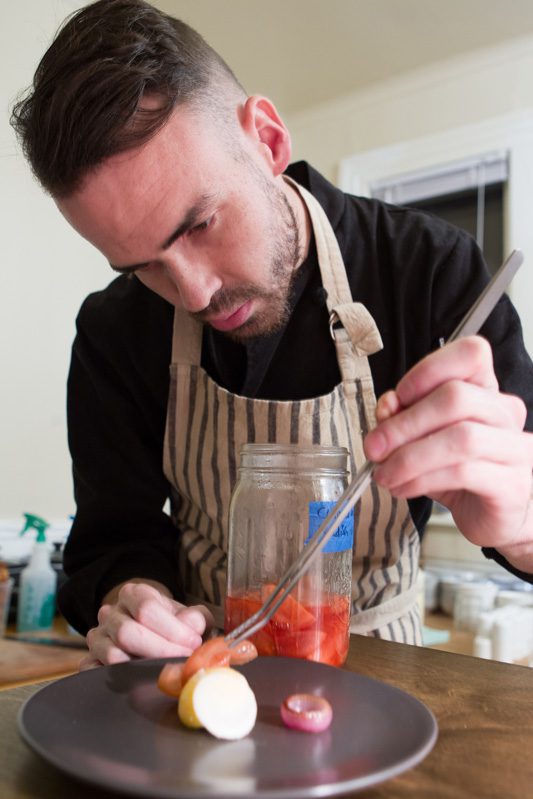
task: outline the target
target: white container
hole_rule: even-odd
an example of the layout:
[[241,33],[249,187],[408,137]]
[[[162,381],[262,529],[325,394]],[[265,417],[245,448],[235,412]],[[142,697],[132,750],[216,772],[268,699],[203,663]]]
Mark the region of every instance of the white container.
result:
[[[477,633],[475,640],[475,654],[480,653],[480,647],[490,646],[491,657],[496,660],[509,663],[526,660],[533,654],[533,608],[520,607],[515,605],[508,605],[480,614]],[[479,639],[484,639],[481,645]]]
[[512,662],[529,658],[533,650],[533,609],[514,606],[508,606],[498,609],[494,612],[496,617],[494,623],[492,634],[492,650],[494,659],[504,662]]
[[482,613],[493,608],[498,589],[496,585],[489,581],[480,581],[478,582],[471,582],[462,584],[457,588],[454,605],[454,625],[456,629],[475,633],[477,631],[479,618]]
[[430,612],[437,610],[439,607],[439,592],[440,578],[438,574],[430,569],[424,569],[424,599],[425,609]]
[[453,572],[447,571],[440,576],[439,589],[439,602],[441,610],[448,615],[453,616],[454,612],[455,597],[459,586],[465,583],[479,582],[480,578],[480,574],[473,571],[467,571],[457,570]]
[[460,578],[452,575],[448,575],[440,580],[439,589],[439,593],[440,597],[439,601],[441,610],[446,614],[452,616],[454,611],[454,605],[457,588],[460,584]]
[[24,632],[43,630],[49,630],[52,625],[54,616],[57,575],[50,563],[50,555],[48,545],[45,538],[44,531],[40,531],[34,545],[29,565],[21,572],[17,613],[17,631]]
[[474,651],[473,653],[475,657],[486,659],[492,659],[492,642],[490,637],[482,635],[476,635],[474,642]]
[[533,607],[533,591],[504,590],[499,592],[496,598],[496,607],[503,607],[508,605],[512,605],[526,607]]

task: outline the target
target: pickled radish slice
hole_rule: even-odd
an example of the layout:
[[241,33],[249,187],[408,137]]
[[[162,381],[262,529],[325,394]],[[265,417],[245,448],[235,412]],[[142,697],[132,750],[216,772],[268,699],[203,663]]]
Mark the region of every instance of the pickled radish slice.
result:
[[230,648],[229,644],[221,635],[206,641],[190,655],[184,665],[182,679],[184,685],[195,673],[201,669],[229,666],[229,664],[238,665],[244,664],[257,657],[257,649],[250,641],[244,641],[235,647]]
[[230,651],[227,643],[223,637],[219,636],[206,641],[192,653],[184,664],[183,673],[183,685],[201,669],[229,666],[230,658]]
[[230,648],[230,665],[242,665],[249,662],[258,656],[258,652],[256,647],[250,640],[245,640]]
[[282,720],[287,727],[301,731],[315,733],[321,732],[327,729],[331,724],[333,713],[330,703],[323,697],[311,694],[302,694],[290,695],[285,699],[280,708]]
[[[316,618],[301,602],[297,600],[290,594],[284,601],[276,612],[275,617],[278,627],[286,628],[290,629],[296,626],[301,630],[316,624]],[[263,585],[261,589],[261,605],[276,589],[278,585],[268,583]]]
[[158,678],[157,684],[159,689],[168,696],[179,698],[186,683],[199,671],[203,669],[244,664],[256,658],[258,654],[255,645],[246,639],[234,647],[230,647],[223,637],[220,636],[207,641],[194,651],[185,663],[169,663],[164,666]]
[[181,694],[178,707],[179,718],[187,726],[193,728],[203,727],[217,738],[228,740],[237,740],[249,734],[254,727],[257,715],[257,704],[255,696],[246,679],[241,673],[228,667],[217,667],[197,672],[186,684]]
[[[269,656],[299,657],[339,666],[345,661],[348,652],[349,638],[350,598],[328,592],[314,598],[316,604],[307,604],[292,597],[287,598],[267,624],[250,638],[260,655]],[[270,583],[259,590],[225,597],[225,631],[230,632],[259,610],[263,601],[275,588]]]
[[159,690],[169,696],[176,698],[180,696],[183,686],[183,675],[184,663],[166,663],[159,675],[157,683]]

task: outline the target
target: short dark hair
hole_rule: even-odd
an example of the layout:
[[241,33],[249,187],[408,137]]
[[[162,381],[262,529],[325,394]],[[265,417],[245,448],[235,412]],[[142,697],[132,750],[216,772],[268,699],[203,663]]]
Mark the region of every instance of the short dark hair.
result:
[[[87,173],[111,156],[144,143],[160,129],[178,105],[188,103],[211,112],[218,112],[232,92],[244,95],[244,90],[222,58],[188,25],[158,10],[143,0],[99,0],[68,16],[37,68],[32,85],[13,107],[11,121],[34,173],[45,190],[56,197],[66,197],[79,187]],[[147,95],[157,98],[157,107],[143,107],[141,100]]]

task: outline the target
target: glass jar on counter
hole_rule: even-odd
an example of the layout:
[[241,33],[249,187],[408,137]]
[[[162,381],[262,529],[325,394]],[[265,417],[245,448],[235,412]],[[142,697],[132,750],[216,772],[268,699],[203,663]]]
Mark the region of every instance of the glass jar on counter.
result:
[[[347,449],[340,447],[330,447],[269,444],[247,444],[242,447],[238,479],[231,500],[229,516],[228,573],[225,606],[225,632],[229,632],[258,610],[323,521],[347,485]],[[293,656],[338,665],[346,660],[349,642],[353,533],[353,510],[345,519],[269,622],[252,639],[261,655]]]

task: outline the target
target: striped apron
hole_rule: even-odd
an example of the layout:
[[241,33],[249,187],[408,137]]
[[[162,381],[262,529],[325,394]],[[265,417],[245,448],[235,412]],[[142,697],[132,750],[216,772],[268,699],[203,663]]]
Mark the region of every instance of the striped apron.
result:
[[[339,246],[323,209],[308,191],[291,181],[307,205],[315,235],[319,265],[331,320],[342,324],[331,325],[342,382],[329,394],[297,401],[270,401],[248,398],[231,393],[216,384],[201,367],[202,324],[183,311],[175,309],[169,395],[164,450],[164,472],[171,485],[171,511],[174,524],[180,531],[178,566],[188,605],[201,603],[209,607],[222,628],[226,577],[229,503],[236,482],[240,448],[246,442],[345,446],[349,453],[349,467],[352,475],[364,461],[363,437],[375,424],[375,395],[367,356],[383,348],[374,320],[361,303],[353,302]],[[421,644],[421,625],[416,601],[419,541],[406,501],[393,498],[389,492],[373,483],[354,510],[355,535],[353,556],[351,632],[414,644]]]

